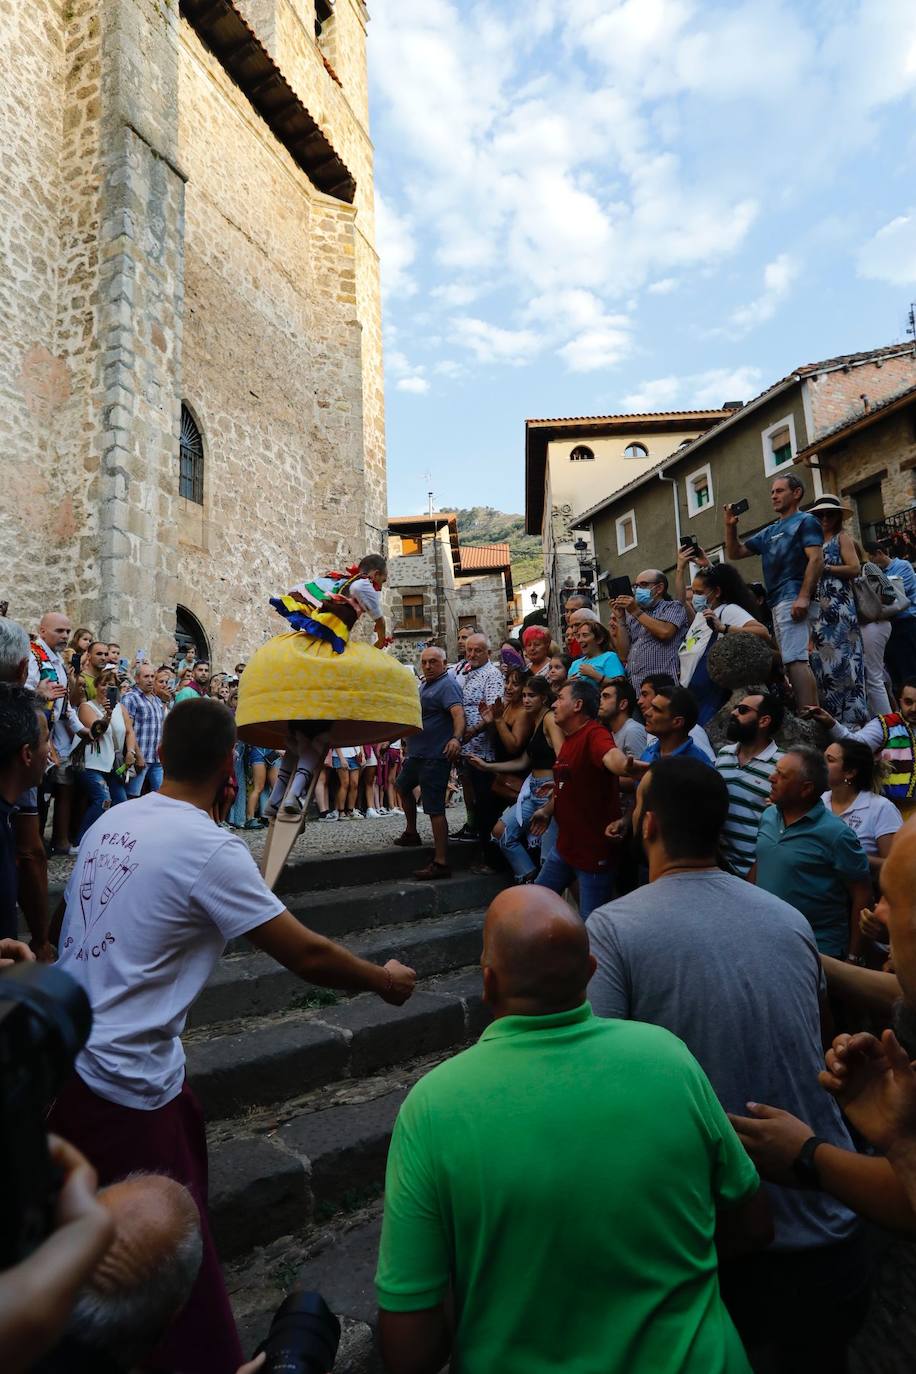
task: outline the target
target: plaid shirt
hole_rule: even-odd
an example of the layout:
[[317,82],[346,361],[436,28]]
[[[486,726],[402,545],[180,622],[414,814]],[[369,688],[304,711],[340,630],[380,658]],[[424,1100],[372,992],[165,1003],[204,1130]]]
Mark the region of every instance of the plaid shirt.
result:
[[[480,706],[491,705],[503,694],[505,679],[497,666],[491,662],[487,662],[476,668],[471,668],[457,680],[463,689],[466,726],[471,729],[480,723]],[[462,747],[462,755],[477,755],[486,761],[493,761],[494,753],[491,730],[487,729],[472,739]]]
[[140,752],[146,764],[155,762],[162,733],[165,713],[162,701],[153,693],[146,694],[135,685],[125,696],[122,703],[131,719]]
[[662,674],[672,677],[676,683],[680,681],[680,669],[678,648],[685,636],[690,619],[683,605],[677,600],[660,600],[645,609],[646,614],[658,620],[675,624],[676,632],[668,641],[662,641],[628,613],[626,617],[626,624],[630,642],[630,649],[626,664],[626,671],[630,681],[637,690],[644,679],[649,675]]

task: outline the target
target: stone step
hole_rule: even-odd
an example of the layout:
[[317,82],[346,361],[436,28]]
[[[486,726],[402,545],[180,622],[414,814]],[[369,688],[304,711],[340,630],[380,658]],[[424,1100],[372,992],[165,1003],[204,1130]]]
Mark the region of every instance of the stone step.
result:
[[[251,952],[222,959],[189,1013],[188,1027],[195,1028],[304,1007],[310,1002],[332,1004],[342,998],[306,983],[262,952]],[[420,979],[473,964],[480,956],[484,910],[470,910],[442,916],[432,916],[406,924],[393,925],[343,937],[342,942],[355,953],[375,963],[383,964],[393,957],[415,969]]]
[[[408,878],[413,871],[432,860],[434,850],[428,845],[405,849],[391,845],[388,849],[326,857],[295,858],[297,851],[307,842],[312,854],[320,850],[322,825],[307,826],[277,884],[277,894],[287,897],[295,893],[338,887],[344,882],[348,885],[369,884]],[[480,857],[479,846],[466,843],[452,843],[449,847],[449,862],[453,870],[465,870]],[[358,823],[353,823],[354,843],[359,841]]]
[[[398,879],[285,894],[289,910],[304,924],[318,933],[336,939],[362,931],[475,908],[484,908],[506,884],[508,876],[504,874],[484,875],[460,872],[450,879],[430,881]],[[229,952],[239,952],[251,947],[243,938],[230,942]]]
[[[213,1123],[210,1128],[210,1211],[221,1255],[229,1259],[286,1234],[302,1234],[340,1208],[352,1208],[381,1190],[389,1140],[398,1108],[414,1082],[440,1060],[478,1037],[489,1017],[481,999],[480,972],[473,970],[435,980],[428,985],[436,991],[417,994],[452,1007],[452,1014],[440,1016],[438,1054],[398,1065],[396,1069],[348,1082],[339,1081],[266,1112],[250,1111],[245,1118]],[[392,1049],[377,1045],[373,1053],[390,1054]]]
[[469,1033],[471,984],[479,989],[479,971],[469,975],[460,975],[458,984],[447,978],[423,985],[403,1008],[391,1007],[368,993],[322,1010],[291,1011],[279,1016],[252,1019],[235,1028],[204,1028],[186,1035],[188,1077],[209,1119],[235,1115],[252,1107],[276,1103],[341,1078],[367,1075],[387,1066],[432,1053],[462,1043]]
[[285,1238],[226,1268],[226,1276],[244,1350],[250,1356],[267,1334],[276,1309],[291,1289],[306,1288],[321,1292],[342,1323],[341,1340],[333,1374],[384,1374],[375,1339],[376,1312],[374,1278],[381,1223],[381,1204],[380,1200],[353,1214],[339,1218],[305,1244]]

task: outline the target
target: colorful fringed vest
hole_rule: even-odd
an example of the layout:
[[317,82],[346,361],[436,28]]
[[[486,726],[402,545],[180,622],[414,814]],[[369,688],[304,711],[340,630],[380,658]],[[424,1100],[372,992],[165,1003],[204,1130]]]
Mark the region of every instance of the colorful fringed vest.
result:
[[883,731],[883,745],[881,757],[888,769],[883,788],[884,795],[898,806],[902,803],[912,803],[916,792],[916,737],[911,726],[896,713],[879,716]]
[[330,643],[335,653],[342,653],[347,645],[350,633],[360,614],[360,608],[347,594],[350,586],[358,577],[358,568],[350,567],[346,574],[330,573],[327,577],[300,584],[285,596],[269,598],[271,606],[288,621],[292,628],[319,640]]
[[[56,686],[59,682],[55,665],[51,661],[44,647],[36,641],[31,641],[30,649],[38,664],[39,670],[39,681],[49,681]],[[53,723],[54,714],[57,704],[56,700],[46,701],[39,698],[39,704],[46,716],[50,730]]]

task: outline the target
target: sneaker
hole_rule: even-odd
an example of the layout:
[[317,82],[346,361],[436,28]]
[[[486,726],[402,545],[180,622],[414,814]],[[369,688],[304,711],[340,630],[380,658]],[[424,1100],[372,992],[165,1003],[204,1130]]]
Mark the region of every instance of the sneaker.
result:
[[365,813],[365,818],[374,818],[372,819],[380,818],[382,813],[374,807],[368,807]]
[[392,814],[388,808],[383,806],[378,806],[377,811],[378,815],[383,817],[387,815]]
[[349,818],[355,820],[361,820],[365,818],[364,814],[357,809],[355,809],[349,814]]
[[249,818],[245,822],[242,828],[247,831],[255,830],[259,830],[261,827],[257,819],[253,818]]
[[319,818],[324,821],[337,821],[339,818],[339,813],[336,809],[332,809]]
[[466,823],[459,830],[450,837],[453,839],[460,842],[477,843],[479,838],[477,832]]
[[337,819],[342,822],[353,820],[353,815],[349,812],[343,811],[338,813]]
[[51,852],[52,857],[73,857],[77,855],[79,851],[77,846],[72,845],[66,848],[60,848],[52,849]]
[[261,827],[265,828],[269,826],[271,817],[266,814],[255,818]]
[[298,816],[302,816],[303,804],[301,797],[290,797],[283,805],[283,811],[285,815]]
[[389,809],[388,814],[391,815],[404,817],[405,813],[402,808],[398,807],[394,807]]

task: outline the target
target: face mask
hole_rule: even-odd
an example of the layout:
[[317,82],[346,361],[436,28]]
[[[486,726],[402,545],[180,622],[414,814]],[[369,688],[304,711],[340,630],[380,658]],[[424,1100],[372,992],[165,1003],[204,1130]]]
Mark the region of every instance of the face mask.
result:
[[641,606],[647,606],[651,604],[653,600],[653,594],[651,588],[636,587],[634,593],[637,604]]
[[708,608],[708,598],[706,595],[693,593],[692,602],[693,608],[695,612],[700,613]]

